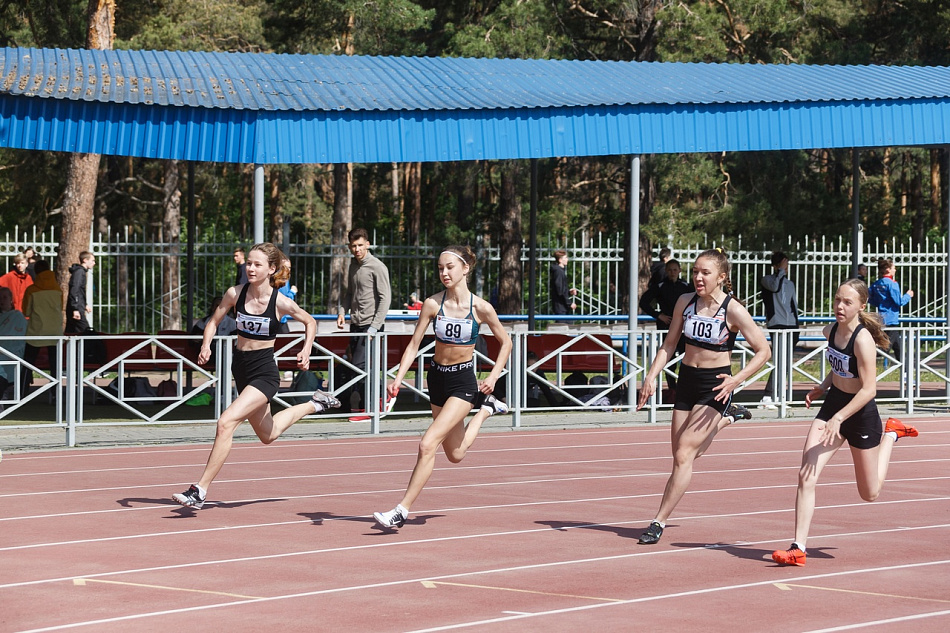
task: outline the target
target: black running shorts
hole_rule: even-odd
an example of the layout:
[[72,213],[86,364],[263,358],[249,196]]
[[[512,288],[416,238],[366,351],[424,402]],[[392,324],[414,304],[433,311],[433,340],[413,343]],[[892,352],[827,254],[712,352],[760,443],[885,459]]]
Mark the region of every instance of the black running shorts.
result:
[[724,402],[714,400],[719,391],[713,391],[713,388],[721,384],[723,379],[716,377],[722,374],[732,375],[731,367],[727,366],[715,368],[700,368],[692,367],[682,364],[679,371],[676,390],[675,410],[690,411],[694,406],[703,405],[714,408],[721,414],[731,402],[731,396]]
[[248,386],[253,386],[264,394],[269,402],[277,394],[280,382],[279,374],[273,348],[269,347],[257,350],[242,351],[235,348],[233,353],[232,370],[237,390],[239,394]]
[[427,374],[427,381],[429,393],[430,403],[440,407],[444,406],[449,397],[456,397],[474,405],[479,394],[477,380],[474,371],[474,361],[470,360],[459,364],[444,366],[431,361]]
[[[883,435],[883,423],[877,408],[875,399],[871,399],[863,408],[842,422],[840,429],[840,433],[848,442],[851,447],[861,449],[869,449],[879,445]],[[816,418],[827,422],[832,417],[851,401],[855,394],[843,392],[832,385],[828,392]]]

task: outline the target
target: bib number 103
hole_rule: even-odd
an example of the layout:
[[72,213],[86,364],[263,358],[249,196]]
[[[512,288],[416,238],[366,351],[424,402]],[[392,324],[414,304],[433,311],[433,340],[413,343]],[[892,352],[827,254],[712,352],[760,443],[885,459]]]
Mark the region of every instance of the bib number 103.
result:
[[694,320],[692,322],[692,329],[691,338],[702,340],[708,340],[712,339],[713,333],[713,322]]

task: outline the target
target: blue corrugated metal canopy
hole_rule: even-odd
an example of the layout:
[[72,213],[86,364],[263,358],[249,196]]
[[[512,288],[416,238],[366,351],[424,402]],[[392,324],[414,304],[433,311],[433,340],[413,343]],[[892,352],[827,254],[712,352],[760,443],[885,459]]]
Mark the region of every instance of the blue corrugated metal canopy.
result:
[[252,54],[156,51],[118,51],[0,48],[0,147],[240,163],[308,163],[440,161],[632,154],[948,144],[950,135],[950,68],[938,67],[756,65]]

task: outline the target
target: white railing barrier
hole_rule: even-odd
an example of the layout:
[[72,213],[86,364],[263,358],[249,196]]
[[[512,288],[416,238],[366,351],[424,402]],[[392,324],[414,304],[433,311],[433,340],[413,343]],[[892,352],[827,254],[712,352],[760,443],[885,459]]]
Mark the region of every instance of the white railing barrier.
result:
[[[207,367],[196,364],[198,336],[128,334],[120,335],[41,337],[55,342],[54,369],[41,362],[28,364],[0,346],[0,368],[15,379],[1,399],[0,435],[9,429],[46,427],[66,430],[66,444],[73,447],[82,428],[96,426],[213,423],[234,398],[230,368],[233,337],[219,337],[214,340],[214,363]],[[570,412],[574,421],[586,411],[633,412],[638,387],[666,332],[648,329],[599,328],[578,332],[512,331],[513,349],[510,361],[496,386],[496,393],[503,394],[511,410],[513,427],[521,426],[524,416],[536,412]],[[369,433],[381,433],[387,418],[430,416],[424,374],[435,344],[427,338],[414,358],[412,372],[401,386],[397,410],[385,413],[385,385],[395,377],[409,333],[384,331],[374,335],[339,332],[319,335],[311,352],[312,367],[326,376],[326,390],[340,397],[355,387],[360,391],[365,413],[322,413],[319,418],[336,419],[360,415],[370,422]],[[879,350],[877,381],[897,384],[879,391],[877,401],[913,413],[917,405],[947,406],[950,399],[948,326],[923,324],[901,328],[902,350],[900,358]],[[820,326],[810,326],[797,330],[769,331],[768,336],[775,352],[771,362],[736,391],[736,400],[755,406],[763,393],[766,374],[773,372],[773,393],[777,411],[758,411],[755,416],[785,417],[804,406],[804,394],[828,374]],[[275,350],[281,372],[292,370],[303,332],[281,338]],[[656,393],[645,408],[648,423],[663,420],[672,403],[664,399],[665,376],[659,375]],[[346,357],[346,345],[351,337],[368,337],[367,369],[356,368]],[[487,348],[476,353],[476,372],[489,372],[497,347],[486,336]],[[309,392],[290,391],[286,384],[275,399],[277,407],[292,404],[294,398],[309,397]],[[104,362],[79,362],[97,341],[109,350]],[[734,353],[734,361],[740,368],[752,357],[752,350],[740,339]],[[136,392],[142,385],[141,377],[155,390],[164,380],[173,380],[162,393]],[[24,391],[22,378],[26,372],[34,373],[34,386]],[[666,367],[673,372],[680,359],[675,356]],[[802,335],[799,346],[792,348],[795,333]],[[6,340],[23,340],[0,336],[0,345]]]

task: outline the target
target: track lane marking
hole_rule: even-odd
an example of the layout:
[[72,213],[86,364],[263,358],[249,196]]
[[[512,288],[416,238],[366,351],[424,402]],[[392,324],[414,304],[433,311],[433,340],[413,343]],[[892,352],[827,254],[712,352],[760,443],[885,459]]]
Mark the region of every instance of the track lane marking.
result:
[[[525,570],[595,561],[625,559],[650,554],[626,554],[617,556],[538,564],[465,572],[454,574],[390,581],[281,595],[254,600],[248,600],[180,608],[71,623],[22,631],[19,633],[40,633],[169,615],[176,615],[263,602],[270,602],[413,584],[429,581],[443,581],[450,579]],[[560,615],[570,613],[684,597],[689,597],[733,590],[759,587],[775,584],[771,580],[729,585],[724,585],[689,591],[631,599],[618,602],[604,602],[588,605],[469,622],[418,630],[409,633],[429,633],[512,621],[529,618]],[[798,580],[811,580],[899,570],[921,568],[939,565],[950,565],[950,559],[828,573],[802,577]]]
[[783,583],[774,583],[777,588],[784,590],[789,587],[810,589],[824,591],[838,592],[879,597],[890,598],[902,600],[917,600],[931,602],[945,603],[950,604],[950,600],[945,600],[934,598],[924,598],[920,597],[862,591],[837,588],[815,586],[781,582]]
[[257,596],[249,596],[225,592],[195,589],[138,583],[106,580],[90,578],[73,578],[73,584],[77,586],[84,586],[89,583],[93,583],[114,585],[153,589],[215,595],[230,597],[246,600],[260,600],[264,598]]
[[624,599],[619,599],[576,595],[512,588],[497,586],[438,581],[424,581],[420,584],[427,588],[435,588],[440,585],[496,591],[523,593],[553,597],[560,597],[585,600],[617,602],[622,602]]

